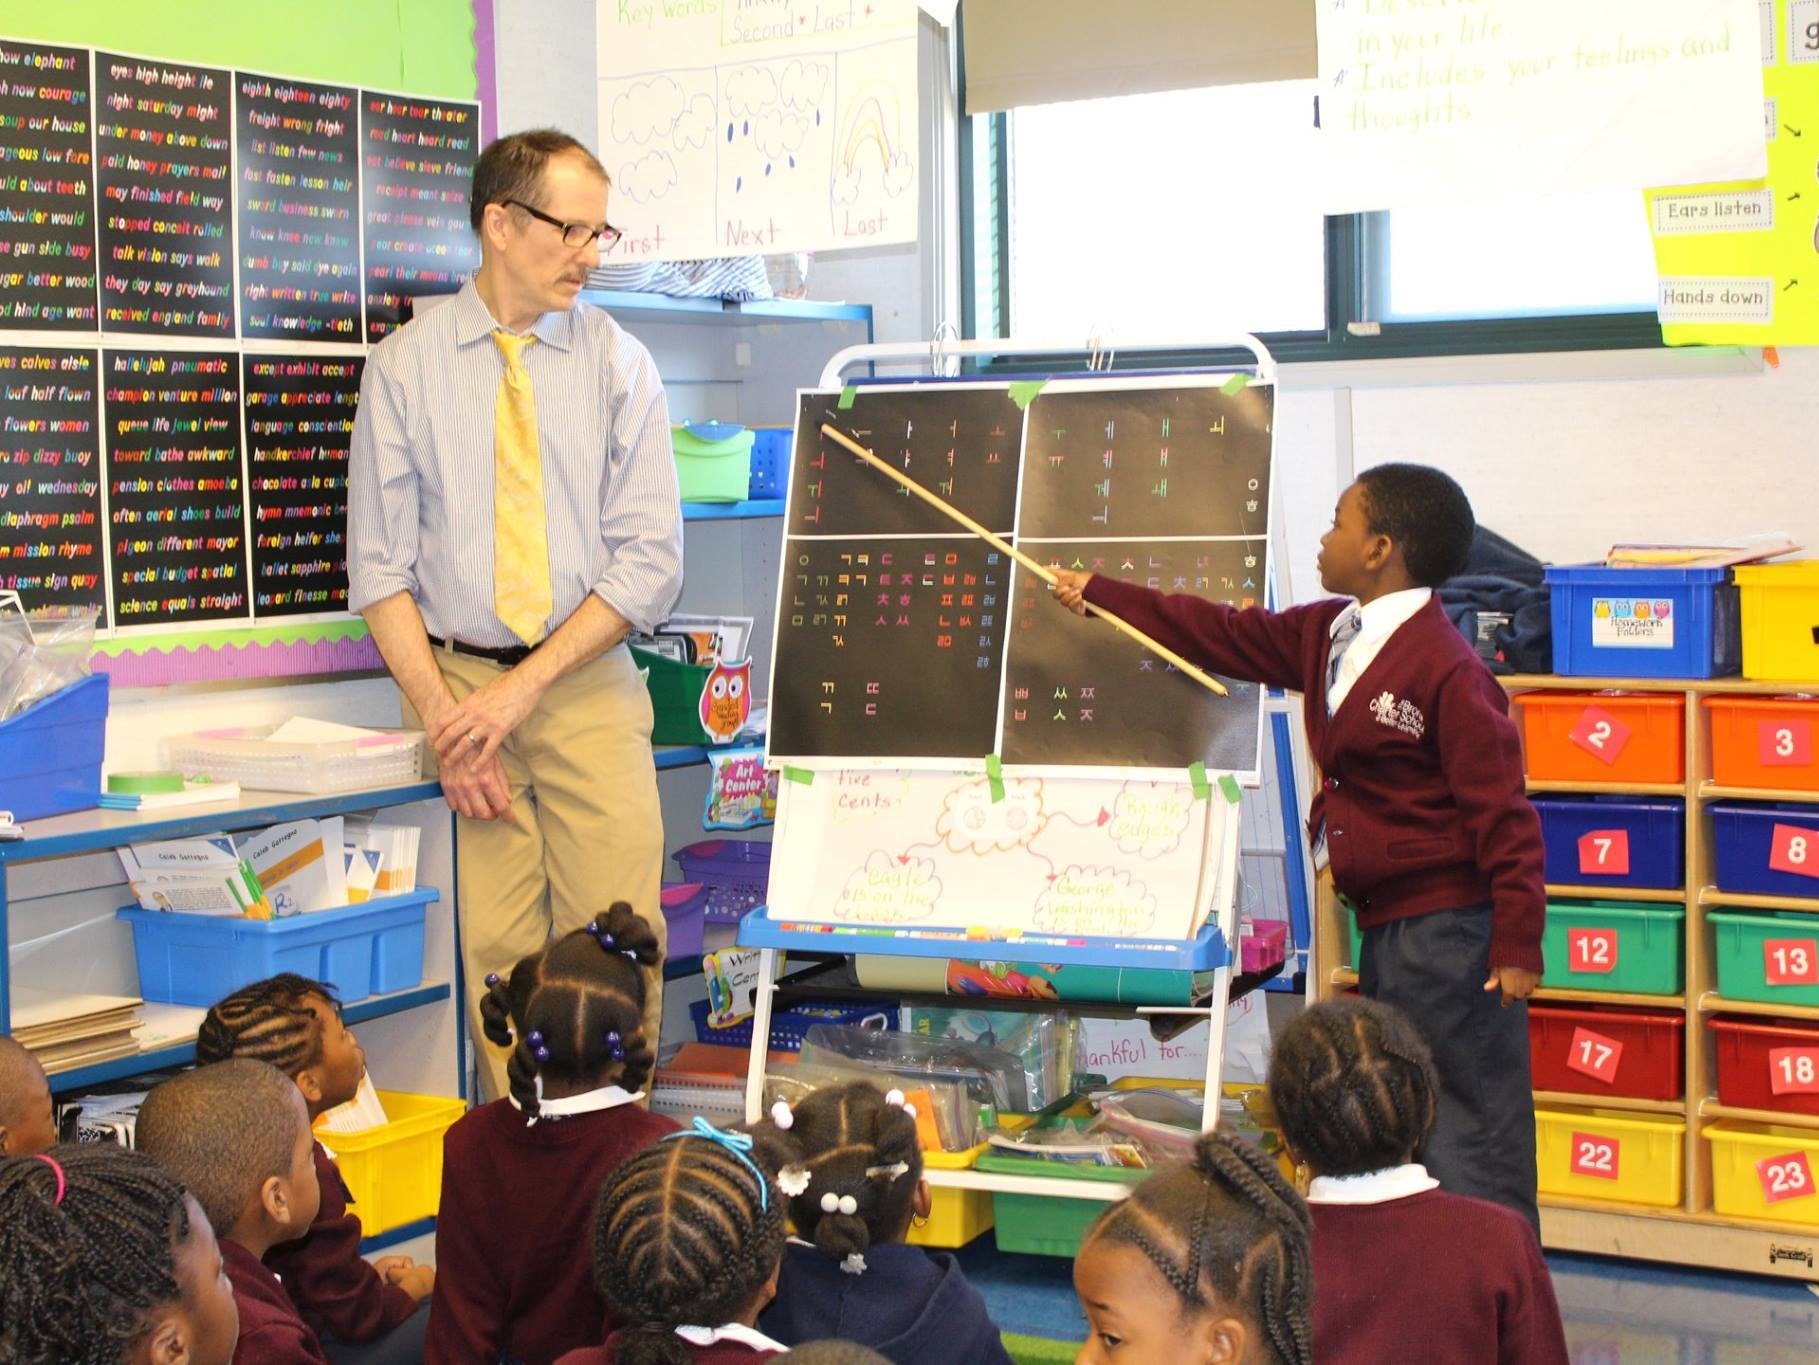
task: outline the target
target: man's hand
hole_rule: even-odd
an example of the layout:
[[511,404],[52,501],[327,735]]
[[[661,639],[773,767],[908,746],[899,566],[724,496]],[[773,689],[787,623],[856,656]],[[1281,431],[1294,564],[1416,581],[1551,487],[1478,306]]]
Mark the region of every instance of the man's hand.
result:
[[539,701],[542,689],[526,679],[519,669],[508,670],[455,705],[426,720],[427,737],[444,766],[464,761],[483,767],[494,760],[501,742],[521,723]]
[[1051,586],[1051,594],[1059,602],[1077,615],[1086,616],[1087,608],[1083,594],[1093,575],[1087,572],[1059,569],[1053,571],[1055,580]]
[[458,753],[441,763],[440,780],[448,806],[464,817],[480,821],[502,819],[511,824],[516,823],[511,807],[510,784],[498,754],[483,760]]
[[385,1274],[387,1282],[402,1289],[414,1300],[420,1301],[433,1292],[435,1270],[433,1266],[412,1264],[403,1269]]
[[1539,985],[1540,974],[1518,968],[1506,966],[1493,968],[1483,987],[1484,992],[1502,991],[1502,1007],[1528,999]]

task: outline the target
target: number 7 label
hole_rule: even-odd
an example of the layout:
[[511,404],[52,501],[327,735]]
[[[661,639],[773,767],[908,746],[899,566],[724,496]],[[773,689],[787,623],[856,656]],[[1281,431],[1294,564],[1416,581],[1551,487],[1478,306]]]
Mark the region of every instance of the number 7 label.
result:
[[1630,871],[1630,849],[1628,831],[1623,829],[1589,831],[1578,839],[1579,874],[1586,876],[1617,876],[1628,875]]

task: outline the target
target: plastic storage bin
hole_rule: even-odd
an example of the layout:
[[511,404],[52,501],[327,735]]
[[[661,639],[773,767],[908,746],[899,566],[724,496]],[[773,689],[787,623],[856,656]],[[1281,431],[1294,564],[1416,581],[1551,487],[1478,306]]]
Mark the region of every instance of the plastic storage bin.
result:
[[[993,1193],[996,1245],[1000,1251],[1067,1257],[1075,1257],[1089,1227],[1109,1203],[1099,1198],[1063,1198],[999,1191]],[[1001,1155],[989,1149],[975,1164],[977,1170],[1000,1174],[1030,1175],[1133,1185],[1150,1175],[1148,1170],[1117,1167],[1079,1166],[1009,1153]]]
[[1819,730],[1819,699],[1800,698],[1708,697],[1702,700],[1709,713],[1712,742],[1712,778],[1717,785],[1819,792],[1819,747],[1814,746]]
[[1719,1016],[1709,1021],[1715,1046],[1719,1103],[1742,1108],[1819,1115],[1819,1024],[1771,1019],[1750,1019]]
[[382,1091],[378,1094],[390,1121],[380,1127],[353,1133],[330,1133],[325,1142],[333,1152],[365,1234],[369,1236],[437,1215],[440,1199],[444,1134],[466,1111],[464,1099]]
[[1550,884],[1672,889],[1684,886],[1684,799],[1669,798],[1638,798],[1623,796],[1548,796],[1534,796],[1533,804],[1541,818],[1545,847],[1545,877]]
[[634,646],[630,647],[634,662],[646,672],[646,684],[653,710],[652,741],[658,744],[707,745],[711,739],[700,720],[700,696],[714,668],[710,665],[687,664]]
[[94,674],[57,691],[29,709],[0,723],[0,806],[21,821],[92,808],[99,804],[110,681],[106,674]]
[[1716,971],[1720,996],[1730,999],[1819,1007],[1819,918],[1807,913],[1766,911],[1748,912],[1713,910],[1706,915],[1714,936]]
[[1734,675],[1740,667],[1740,633],[1737,589],[1725,568],[1612,568],[1600,565],[1547,566],[1544,577],[1550,590],[1555,673],[1566,676],[1665,678],[1706,678]]
[[[883,1003],[852,1004],[848,1003],[813,1004],[804,1002],[788,1009],[773,1011],[769,1047],[772,1052],[800,1052],[807,1030],[818,1024],[853,1025],[889,1030],[896,1029],[896,1007]],[[703,1000],[692,1003],[689,1008],[697,1039],[703,1043],[750,1048],[754,1019],[751,1015],[725,1027],[713,1027],[708,1023],[709,1003]]]
[[707,923],[736,924],[750,911],[765,903],[767,897],[771,844],[760,840],[714,839],[694,843],[673,854],[685,880],[700,883],[708,889],[706,916]]
[[1811,1129],[1723,1120],[1704,1130],[1711,1147],[1713,1182],[1713,1207],[1717,1213],[1729,1216],[1805,1225],[1819,1225],[1819,1193],[1815,1189],[1815,1178],[1819,1176],[1819,1133]]
[[1684,1095],[1684,1013],[1603,1007],[1583,1008],[1531,1002],[1528,1014],[1533,1085],[1539,1090],[1662,1100],[1678,1099]]
[[1819,560],[1779,564],[1739,566],[1734,571],[1741,601],[1742,629],[1742,668],[1745,678],[1772,680],[1819,680]]
[[1684,988],[1684,906],[1564,899],[1549,899],[1542,947],[1546,969],[1541,982],[1544,987],[1627,993],[1676,995]]
[[1684,696],[1609,693],[1567,693],[1536,691],[1512,696],[1521,718],[1527,776],[1537,781],[1682,784],[1685,778]]
[[1598,1201],[1613,1201],[1661,1206],[1676,1206],[1682,1198],[1685,1119],[1614,1110],[1549,1107],[1536,1110],[1538,1193]]
[[682,502],[739,502],[748,498],[754,433],[739,424],[713,422],[686,423],[672,428],[672,445]]
[[749,498],[754,499],[781,499],[787,491],[795,431],[790,427],[754,427],[750,464]]
[[1709,808],[1714,838],[1714,881],[1720,891],[1756,895],[1819,898],[1819,804],[1719,802]]
[[705,912],[708,898],[706,888],[697,883],[668,884],[661,888],[660,901],[667,928],[666,960],[699,955],[704,951]]
[[419,732],[376,733],[364,739],[314,743],[274,742],[267,737],[278,727],[271,725],[210,730],[166,739],[162,746],[166,764],[190,776],[204,775],[215,781],[236,781],[247,789],[323,794],[414,782],[421,777],[423,737]]
[[239,987],[287,971],[332,984],[344,1002],[412,988],[422,983],[426,907],[439,897],[435,889],[419,888],[411,892],[372,899],[355,906],[270,920],[152,911],[130,906],[116,913],[132,927],[141,994],[147,1001],[207,1007]]
[[[924,1225],[911,1227],[906,1238],[910,1244],[938,1248],[957,1248],[965,1245],[993,1227],[995,1215],[992,1192],[988,1191],[936,1186],[931,1191],[931,1212]],[[927,1170],[955,1170],[972,1168],[978,1156],[989,1149],[983,1144],[960,1152],[923,1152],[923,1165]]]

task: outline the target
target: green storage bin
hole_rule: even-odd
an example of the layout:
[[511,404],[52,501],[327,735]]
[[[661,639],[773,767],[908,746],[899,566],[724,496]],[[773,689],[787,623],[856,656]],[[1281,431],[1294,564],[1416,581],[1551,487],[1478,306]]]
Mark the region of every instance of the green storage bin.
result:
[[[1072,1199],[994,1191],[994,1235],[998,1250],[1071,1258],[1076,1255],[1087,1231],[1109,1204],[1097,1198]],[[996,1173],[1118,1183],[1134,1185],[1152,1173],[1148,1170],[1117,1167],[1078,1166],[988,1149],[975,1163],[975,1170]]]
[[630,645],[635,663],[647,673],[646,682],[654,713],[652,741],[657,744],[702,745],[711,741],[701,723],[699,712],[701,693],[714,666],[685,664]]
[[[1548,902],[1543,942],[1546,969],[1541,984],[1545,987],[1595,991],[1671,995],[1678,994],[1684,987],[1685,906],[1561,898]],[[1576,929],[1609,930],[1617,934],[1615,958],[1610,970],[1594,970],[1597,945],[1582,946],[1576,958],[1572,950],[1572,931]]]
[[[1805,1006],[1819,1006],[1819,984],[1768,984],[1765,946],[1772,940],[1790,940],[1819,961],[1819,917],[1805,913],[1768,911],[1743,913],[1713,911],[1706,916],[1713,929],[1719,994],[1727,999]],[[1811,963],[1788,962],[1789,967],[1808,966],[1810,975]]]
[[691,423],[672,427],[672,446],[677,469],[681,500],[688,502],[739,502],[749,498],[754,433],[749,429],[728,423]]

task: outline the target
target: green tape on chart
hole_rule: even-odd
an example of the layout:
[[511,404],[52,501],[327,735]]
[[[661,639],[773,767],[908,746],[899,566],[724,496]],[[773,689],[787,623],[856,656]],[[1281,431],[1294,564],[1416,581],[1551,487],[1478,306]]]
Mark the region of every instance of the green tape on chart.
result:
[[1025,410],[1046,385],[1047,381],[1022,381],[1010,383],[1007,394],[1020,410]]
[[1247,374],[1240,372],[1231,375],[1220,387],[1221,393],[1227,396],[1234,396],[1248,386],[1251,381]]
[[844,387],[839,398],[837,406],[839,410],[846,411],[852,408],[856,398],[856,386],[849,385]]
[[1204,762],[1197,761],[1189,766],[1188,771],[1196,800],[1205,800],[1210,798],[1211,788]]
[[990,798],[993,803],[1002,802],[1006,796],[1006,789],[1002,774],[1002,765],[1000,757],[994,754],[987,756],[985,761],[990,791]]
[[1220,776],[1218,785],[1228,803],[1237,804],[1241,801],[1241,790],[1234,776],[1228,772]]
[[785,780],[803,785],[812,785],[815,778],[814,772],[808,769],[791,766],[784,766],[783,773]]

